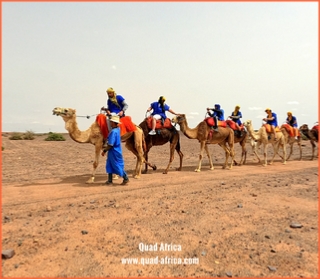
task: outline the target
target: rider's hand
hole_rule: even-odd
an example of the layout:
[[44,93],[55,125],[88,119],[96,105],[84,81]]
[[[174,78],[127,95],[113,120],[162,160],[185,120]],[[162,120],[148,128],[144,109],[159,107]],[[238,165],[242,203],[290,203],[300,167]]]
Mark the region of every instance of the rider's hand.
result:
[[123,116],[124,112],[122,111],[121,111],[118,113],[119,117]]

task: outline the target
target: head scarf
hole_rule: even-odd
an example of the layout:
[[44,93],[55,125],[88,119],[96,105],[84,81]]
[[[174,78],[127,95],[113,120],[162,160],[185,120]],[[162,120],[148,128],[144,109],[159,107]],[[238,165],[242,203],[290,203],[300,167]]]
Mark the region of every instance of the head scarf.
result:
[[116,97],[117,96],[116,93],[112,87],[109,87],[106,91],[107,93],[112,92],[113,94],[114,92],[113,97],[108,96],[109,100],[113,103],[118,107],[120,108],[120,105],[119,105],[117,100]]
[[241,106],[237,105],[236,104],[235,109],[233,113],[233,115],[237,115],[238,111],[239,111],[240,107]]
[[164,96],[160,96],[158,102],[159,102],[163,112],[165,112],[164,104],[166,99],[165,98]]

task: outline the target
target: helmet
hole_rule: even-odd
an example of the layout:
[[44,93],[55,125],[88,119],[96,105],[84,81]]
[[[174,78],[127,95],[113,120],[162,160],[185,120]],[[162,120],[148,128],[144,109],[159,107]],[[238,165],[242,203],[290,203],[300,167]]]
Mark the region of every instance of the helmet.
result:
[[218,104],[213,105],[218,109],[220,109],[220,105]]
[[265,112],[270,111],[270,112],[273,111],[269,108],[267,108],[266,107]]

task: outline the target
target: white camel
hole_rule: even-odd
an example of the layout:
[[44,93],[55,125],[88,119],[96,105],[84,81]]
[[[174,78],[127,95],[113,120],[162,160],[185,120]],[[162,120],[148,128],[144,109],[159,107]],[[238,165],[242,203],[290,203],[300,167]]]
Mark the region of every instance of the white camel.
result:
[[283,151],[283,164],[286,164],[286,142],[285,138],[283,134],[280,130],[276,130],[276,134],[277,140],[274,139],[274,134],[272,133],[268,134],[264,125],[260,128],[258,132],[255,132],[252,126],[252,120],[248,120],[243,123],[247,130],[251,138],[251,144],[253,151],[257,158],[260,164],[261,160],[257,152],[257,149],[261,146],[259,145],[263,145],[264,159],[263,167],[267,165],[267,144],[271,144],[273,148],[273,156],[269,164],[271,165],[273,163],[275,156],[278,152],[279,148],[281,147]]

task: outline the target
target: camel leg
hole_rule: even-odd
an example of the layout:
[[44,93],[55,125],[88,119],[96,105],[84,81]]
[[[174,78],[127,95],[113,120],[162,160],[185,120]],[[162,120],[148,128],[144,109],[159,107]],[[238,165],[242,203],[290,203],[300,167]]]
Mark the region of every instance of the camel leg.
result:
[[168,172],[168,170],[171,164],[174,159],[174,155],[175,147],[173,143],[170,143],[170,157],[169,162],[166,169],[164,170],[163,174],[167,174]]
[[100,144],[96,144],[95,147],[95,159],[93,165],[93,170],[91,176],[86,182],[86,184],[90,184],[94,183],[95,176],[96,170],[99,164],[100,153],[102,149],[102,143]]
[[241,144],[242,148],[241,160],[239,164],[240,167],[242,164],[244,165],[246,161],[247,152],[246,147],[246,143],[244,140]]
[[312,155],[311,160],[315,159],[314,158],[315,148],[316,146],[314,142],[312,141],[310,141],[312,146]]
[[301,162],[302,158],[302,151],[301,142],[300,138],[297,142],[297,143],[299,147],[300,155],[299,159]]
[[[225,162],[222,168],[225,169],[227,168],[228,161],[229,155],[230,157],[230,152],[226,146],[225,145],[221,145],[222,149],[223,148],[225,152]],[[232,162],[233,164],[233,159]]]
[[258,163],[261,163],[261,161],[260,157],[257,152],[257,150],[260,146],[261,144],[259,141],[258,144],[253,140],[250,141],[252,142],[250,142],[252,150],[258,160]]
[[264,156],[264,162],[263,166],[267,166],[267,144],[264,144],[263,148]]
[[[203,142],[200,142],[200,148],[199,161],[198,166],[195,170],[195,172],[200,172],[201,170],[201,165],[203,157],[203,152],[206,146],[205,143],[205,141],[201,141]],[[210,157],[210,155],[206,147],[206,151],[209,157]]]
[[178,139],[178,142],[176,144],[175,149],[179,156],[180,160],[180,164],[179,168],[175,169],[178,171],[181,171],[182,169],[183,156],[184,156],[180,149],[180,142]]
[[[282,145],[283,153],[283,164],[286,164],[286,144],[284,144]],[[291,147],[292,149],[292,144]]]
[[204,145],[206,146],[204,147],[209,160],[210,170],[214,170],[213,161],[212,163],[212,158],[209,151],[208,145]]
[[[289,160],[293,152],[293,143],[291,143],[290,146],[290,152],[286,160]],[[280,157],[282,158],[281,155]]]

